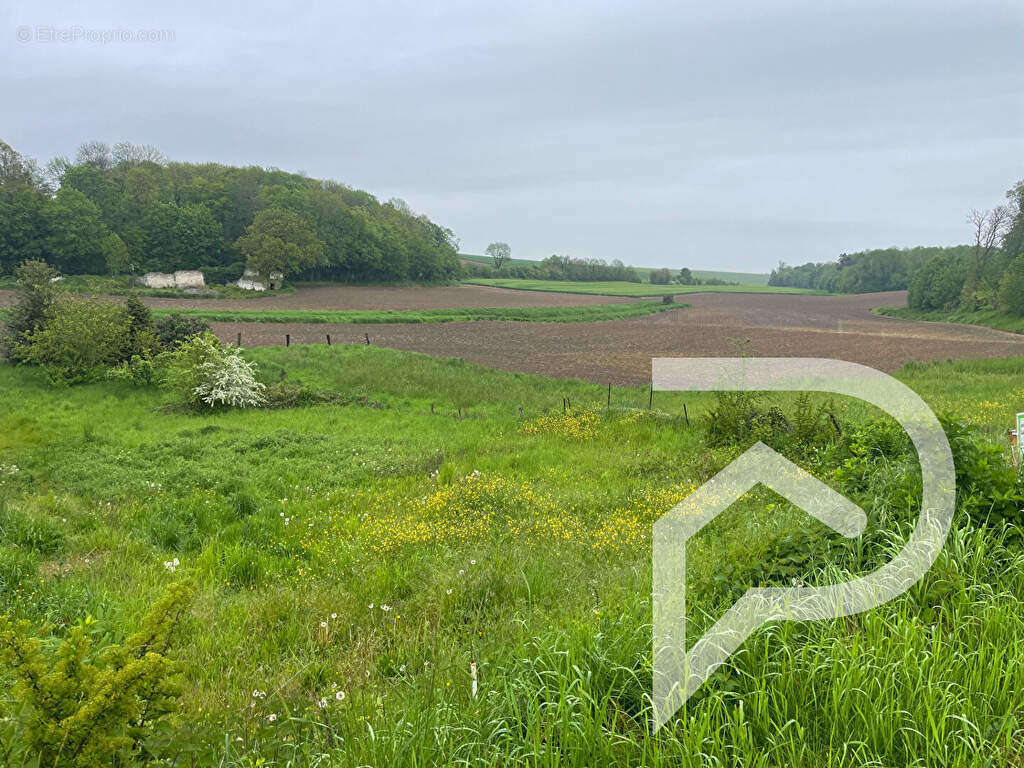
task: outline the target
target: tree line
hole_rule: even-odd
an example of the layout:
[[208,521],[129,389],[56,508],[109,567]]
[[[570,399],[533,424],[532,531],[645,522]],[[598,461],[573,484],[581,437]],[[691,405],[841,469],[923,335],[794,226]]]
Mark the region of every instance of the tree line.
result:
[[771,273],[768,284],[774,286],[784,286],[822,290],[839,293],[862,293],[897,290],[906,290],[909,286],[911,278],[922,265],[938,256],[967,253],[969,246],[872,249],[854,253],[844,253],[835,261],[792,266],[782,263]]
[[1024,180],[1006,193],[1007,202],[987,211],[972,211],[968,218],[974,243],[956,246],[877,249],[842,255],[835,261],[792,266],[782,263],[770,274],[769,285],[817,289],[842,293],[860,293],[908,289],[908,306],[923,311],[996,310],[1024,316]]
[[43,167],[0,140],[0,273],[9,273],[25,259],[43,260],[64,274],[109,274],[202,269],[209,282],[227,282],[238,278],[246,266],[263,275],[278,271],[296,278],[365,282],[434,282],[450,280],[461,273],[453,232],[410,210],[406,203],[396,198],[381,204],[373,195],[338,183],[270,168],[170,162],[155,148],[123,142],[110,147],[100,142],[83,143],[73,161],[57,156]]
[[[491,265],[469,262],[464,265],[467,273],[472,277],[591,282],[643,282],[640,271],[616,259],[609,263],[601,259],[581,258],[554,254],[539,262],[511,263],[511,250],[507,243],[497,242],[489,245],[484,253],[493,259]],[[685,267],[674,273],[666,268],[649,270],[648,279],[651,284],[718,285],[736,285],[717,278],[697,278],[690,269]]]
[[485,252],[493,261],[493,266],[471,262],[464,265],[468,274],[473,277],[525,279],[587,282],[602,281],[642,282],[640,275],[635,268],[623,264],[619,259],[609,263],[599,259],[581,258],[554,254],[539,262],[523,263],[511,263],[510,248],[504,243],[491,243]]
[[1024,316],[1024,180],[1006,194],[1007,202],[990,210],[971,212],[969,219],[974,235],[974,244],[960,252],[944,255],[928,262],[915,272],[909,284],[908,307],[923,311],[963,311],[996,310],[1016,316]]

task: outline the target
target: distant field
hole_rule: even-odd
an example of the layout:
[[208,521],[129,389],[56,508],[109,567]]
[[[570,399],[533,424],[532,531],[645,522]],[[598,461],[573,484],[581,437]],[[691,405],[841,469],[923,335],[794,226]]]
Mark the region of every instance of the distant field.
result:
[[634,297],[645,297],[692,293],[716,292],[749,293],[811,294],[823,294],[823,291],[750,284],[727,286],[654,285],[647,283],[611,282],[584,282],[478,278],[464,281],[468,284],[519,290]]
[[[692,274],[696,277],[702,279],[719,279],[731,282],[735,282],[745,285],[767,285],[769,273],[750,273],[691,269]],[[461,259],[487,265],[493,265],[493,260],[490,256],[467,254],[459,254]],[[535,260],[517,259],[513,258],[508,260],[508,264],[523,266],[536,265],[541,263]],[[638,274],[646,280],[655,267],[632,267]],[[677,272],[678,268],[671,271]]]
[[180,314],[211,322],[237,322],[343,324],[426,323],[479,321],[572,322],[597,322],[639,317],[688,306],[684,304],[669,304],[642,301],[604,305],[532,307],[484,307],[447,309],[387,310],[310,311],[306,310],[225,310],[160,308],[153,311],[155,315]]
[[1024,333],[1024,317],[1019,317],[992,310],[969,312],[965,311],[947,312],[928,312],[918,311],[905,307],[883,307],[873,310],[878,314],[886,316],[925,321],[955,323],[984,326],[1013,333]]

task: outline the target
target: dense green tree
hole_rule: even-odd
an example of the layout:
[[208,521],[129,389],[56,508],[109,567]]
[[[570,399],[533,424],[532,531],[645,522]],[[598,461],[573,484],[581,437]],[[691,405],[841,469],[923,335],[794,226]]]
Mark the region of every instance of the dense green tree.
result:
[[1007,199],[1013,215],[1009,230],[1003,240],[1002,248],[1009,259],[1013,259],[1024,254],[1024,179],[1016,184],[1014,188],[1007,192]]
[[35,160],[20,154],[4,142],[0,140],[0,187],[12,192],[20,188],[26,187],[41,192],[50,192],[50,187],[46,175],[39,169]]
[[145,269],[161,271],[172,271],[176,269],[194,269],[202,265],[217,263],[222,240],[221,228],[208,209],[201,205],[191,203],[181,206],[171,203],[158,203],[149,208],[143,221],[143,237],[145,257],[143,264]]
[[45,259],[44,246],[46,231],[43,209],[47,202],[45,198],[36,191],[27,187],[23,187],[6,194],[7,190],[0,187],[0,275],[12,272],[17,264],[26,259]]
[[650,284],[668,285],[672,279],[671,273],[666,267],[661,269],[651,270],[649,277]]
[[104,241],[110,232],[103,221],[99,208],[84,194],[72,188],[62,188],[44,208],[46,235],[44,246],[46,261],[65,274],[103,274],[107,269]]
[[951,248],[950,251],[932,258],[918,268],[911,279],[908,291],[908,304],[911,308],[928,311],[948,311],[958,308],[968,270],[968,254]]
[[998,294],[998,307],[1001,311],[1018,316],[1024,316],[1024,255],[1020,255],[1011,261],[1000,282]]
[[127,247],[119,235],[110,232],[103,240],[101,244],[107,268],[112,276],[122,274],[130,270],[130,255]]
[[130,217],[123,190],[115,179],[98,168],[91,165],[77,165],[66,169],[62,190],[73,189],[85,195],[100,211],[104,222],[108,227],[117,231]]
[[298,215],[282,209],[273,208],[260,211],[237,244],[239,251],[246,259],[248,267],[263,277],[269,277],[272,273],[292,274],[321,263],[323,255],[323,243],[304,219]]
[[47,315],[59,292],[54,280],[56,273],[47,263],[36,260],[29,260],[18,266],[14,272],[17,283],[17,299],[6,320],[0,340],[0,349],[14,360],[19,360],[18,347],[28,333],[38,330],[44,325]]

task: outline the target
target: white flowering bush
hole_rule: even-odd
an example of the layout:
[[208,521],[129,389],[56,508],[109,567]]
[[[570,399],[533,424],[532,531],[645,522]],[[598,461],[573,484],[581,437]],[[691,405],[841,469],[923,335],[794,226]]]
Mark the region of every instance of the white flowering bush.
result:
[[263,406],[266,402],[265,385],[257,380],[255,364],[242,358],[239,348],[220,348],[200,365],[198,373],[199,384],[195,387],[194,392],[199,401],[213,407],[220,405],[242,408]]
[[192,337],[164,356],[162,382],[179,396],[184,403],[193,407],[226,405],[232,407],[258,407],[266,403],[265,386],[256,379],[256,365],[243,359],[240,350],[234,347],[223,347],[217,337],[209,333],[203,333]]

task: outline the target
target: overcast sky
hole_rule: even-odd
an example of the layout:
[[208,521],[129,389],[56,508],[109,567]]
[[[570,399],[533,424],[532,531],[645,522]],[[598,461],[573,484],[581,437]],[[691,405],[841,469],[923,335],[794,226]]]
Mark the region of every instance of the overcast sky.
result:
[[[41,162],[56,154],[72,155],[84,139],[154,144],[172,159],[272,166],[335,179],[385,198],[396,196],[458,233],[464,251],[480,253],[491,240],[507,240],[517,257],[540,258],[555,252],[646,265],[768,271],[777,261],[831,260],[841,252],[893,245],[954,244],[971,238],[964,218],[972,207],[990,207],[1024,174],[1024,1],[923,2],[588,3],[585,7],[553,2],[336,2],[314,10],[284,3],[177,0],[173,3],[7,0],[0,11],[0,138]],[[41,26],[96,37],[108,30],[171,30],[173,41],[46,41]]]

